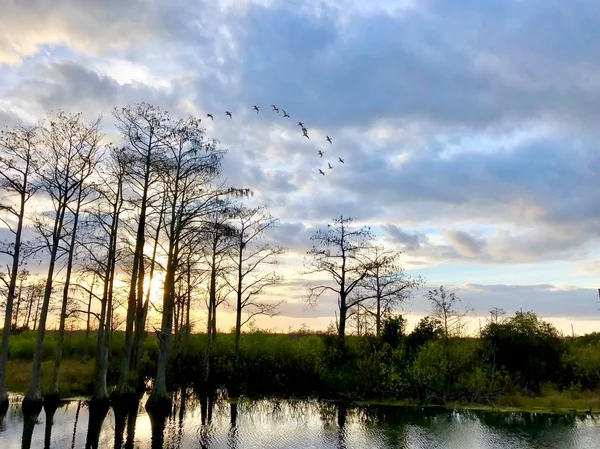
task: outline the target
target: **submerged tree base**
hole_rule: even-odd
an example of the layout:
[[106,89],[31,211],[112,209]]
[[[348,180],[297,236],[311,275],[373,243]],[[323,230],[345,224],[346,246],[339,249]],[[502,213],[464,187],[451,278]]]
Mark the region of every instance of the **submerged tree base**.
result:
[[36,417],[41,412],[44,403],[42,399],[33,399],[25,397],[22,402],[22,410],[24,415],[29,416],[35,415]]
[[9,407],[9,400],[7,396],[6,398],[4,398],[0,399],[0,417],[4,416],[7,412]]
[[[138,404],[140,400],[142,395],[135,392],[120,393],[115,390],[110,396],[108,400],[114,407],[120,407],[129,408],[133,406]],[[101,402],[102,400],[95,399],[95,401]]]
[[168,394],[157,394],[153,392],[149,397],[146,403],[145,407],[149,414],[153,415],[157,417],[167,416],[170,412],[173,402],[172,395],[167,393]]
[[45,396],[43,400],[43,404],[45,409],[49,408],[53,408],[55,410],[57,409],[61,402],[60,394],[56,393],[52,393]]

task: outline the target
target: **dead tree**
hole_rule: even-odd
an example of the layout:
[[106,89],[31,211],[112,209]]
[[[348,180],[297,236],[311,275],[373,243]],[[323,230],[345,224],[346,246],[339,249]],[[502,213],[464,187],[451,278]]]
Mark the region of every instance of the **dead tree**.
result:
[[308,304],[315,305],[318,299],[326,293],[331,293],[337,295],[338,305],[338,342],[342,348],[345,344],[346,323],[349,315],[356,306],[366,301],[367,298],[360,296],[351,296],[353,292],[369,274],[373,268],[373,263],[365,256],[374,237],[368,226],[357,229],[352,228],[352,218],[340,216],[327,226],[327,230],[319,230],[311,238],[314,244],[308,255],[305,273],[309,275],[318,274],[324,274],[329,278],[327,283],[309,286]]
[[163,169],[162,176],[166,199],[166,210],[164,222],[166,258],[161,327],[157,333],[159,344],[157,371],[154,388],[147,405],[152,406],[169,399],[166,386],[166,370],[171,348],[174,305],[176,290],[176,275],[181,263],[181,244],[186,241],[189,234],[195,232],[198,226],[212,210],[216,197],[221,193],[207,189],[218,174],[223,152],[218,150],[215,141],[207,139],[198,119],[190,118],[171,123],[165,158],[160,164]]
[[[285,253],[286,249],[278,246],[273,246],[263,241],[265,232],[276,224],[277,220],[268,213],[264,207],[248,208],[241,205],[235,213],[233,221],[236,230],[233,238],[234,248],[229,254],[232,267],[231,274],[226,278],[235,298],[236,324],[235,329],[234,360],[235,366],[239,365],[240,351],[240,339],[242,327],[257,315],[276,316],[278,307],[284,301],[274,302],[265,302],[258,299],[265,289],[281,282],[283,278],[274,272],[264,272],[263,266],[278,264],[277,257]],[[241,319],[243,312],[247,313],[245,319]]]
[[47,316],[52,292],[55,267],[57,263],[61,244],[68,232],[65,228],[65,218],[69,205],[77,195],[83,178],[80,174],[89,169],[89,162],[98,147],[101,137],[99,129],[100,118],[88,124],[84,123],[80,114],[70,115],[60,113],[51,119],[49,125],[41,128],[44,164],[37,167],[37,173],[40,178],[43,193],[49,197],[53,206],[51,228],[46,228],[46,221],[43,217],[36,221],[36,227],[49,254],[48,267],[44,296],[40,313],[31,377],[28,391],[24,399],[24,403],[38,403],[42,400],[40,389],[41,366]]
[[69,298],[70,285],[76,251],[77,235],[79,225],[81,208],[86,206],[86,202],[93,201],[94,197],[92,196],[90,187],[86,184],[89,178],[94,172],[98,156],[98,144],[97,140],[95,144],[85,149],[81,156],[83,158],[84,164],[73,179],[78,179],[79,185],[77,193],[74,199],[74,204],[68,207],[71,217],[70,233],[68,247],[66,251],[66,269],[59,320],[58,340],[56,345],[52,385],[50,395],[57,397],[59,396],[59,383],[60,369],[65,331],[65,324],[67,316],[67,306]]
[[102,287],[99,299],[91,290],[89,295],[98,299],[101,307],[98,329],[95,365],[95,384],[92,399],[96,401],[104,401],[108,399],[107,383],[107,370],[110,338],[113,328],[113,315],[115,307],[114,297],[115,293],[115,280],[118,264],[121,259],[122,252],[119,248],[119,234],[122,216],[126,212],[124,192],[126,171],[128,164],[128,159],[126,153],[122,148],[112,147],[109,151],[100,172],[101,181],[96,186],[98,201],[89,207],[86,212],[88,216],[86,241],[82,246],[88,256],[91,271],[101,280]]
[[464,318],[471,313],[471,309],[467,307],[466,309],[460,310],[457,308],[460,300],[454,292],[448,292],[443,285],[436,289],[432,290],[427,293],[426,297],[432,306],[432,316],[436,318],[441,322],[445,341],[446,343],[450,337],[461,334],[464,324]]
[[210,361],[214,341],[216,337],[217,321],[216,315],[218,306],[226,301],[227,296],[223,291],[226,286],[225,280],[231,265],[227,263],[229,256],[235,245],[236,230],[231,223],[234,210],[227,200],[218,200],[217,207],[201,230],[200,234],[203,245],[201,250],[202,260],[206,267],[208,282],[208,286],[206,298],[207,318],[207,343],[205,353],[204,379],[205,383],[209,381],[210,371]]
[[146,240],[146,223],[153,192],[153,187],[158,180],[157,172],[159,167],[158,161],[161,160],[171,129],[168,125],[170,120],[168,114],[148,104],[142,103],[132,106],[128,106],[119,110],[115,109],[113,114],[117,121],[117,127],[124,140],[129,166],[127,171],[129,186],[134,193],[134,199],[138,207],[137,225],[135,231],[135,245],[129,289],[127,308],[125,345],[116,394],[124,394],[130,392],[130,386],[128,382],[130,370],[135,368],[133,355],[134,339],[134,323],[138,333],[145,330],[143,311],[144,287],[145,274],[144,263],[144,248]]
[[12,310],[21,258],[22,240],[25,214],[27,202],[37,190],[38,184],[32,179],[36,166],[38,151],[38,128],[15,127],[17,128],[0,132],[0,188],[4,192],[6,202],[0,203],[0,211],[5,213],[0,219],[4,225],[14,236],[13,241],[3,246],[1,252],[12,258],[7,291],[4,323],[0,353],[0,411],[8,406],[8,396],[5,383],[6,377],[6,366],[8,358],[8,344],[11,327]]
[[374,246],[365,251],[365,259],[371,267],[357,290],[357,294],[365,303],[364,311],[375,318],[375,330],[378,338],[381,334],[382,317],[388,314],[399,305],[410,298],[413,289],[417,288],[423,284],[423,280],[419,277],[413,279],[405,273],[399,264],[398,260],[402,252],[386,249],[381,246]]

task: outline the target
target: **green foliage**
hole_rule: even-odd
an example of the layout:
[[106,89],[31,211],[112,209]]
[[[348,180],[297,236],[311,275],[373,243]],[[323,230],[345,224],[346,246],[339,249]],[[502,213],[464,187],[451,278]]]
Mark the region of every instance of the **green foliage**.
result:
[[540,319],[532,312],[517,312],[514,317],[501,324],[491,323],[482,331],[482,339],[489,344],[496,363],[506,369],[511,376],[523,386],[538,393],[541,382],[555,382],[559,380],[563,357],[566,350],[565,342],[554,327]]
[[406,320],[400,315],[386,318],[383,324],[383,329],[381,334],[381,338],[383,342],[389,344],[393,348],[397,348],[400,343],[405,336],[406,324]]
[[[531,313],[519,314],[501,324],[489,324],[482,333],[482,338],[444,338],[439,321],[430,317],[423,318],[412,332],[405,336],[405,323],[400,315],[384,321],[381,338],[347,336],[345,345],[340,345],[337,335],[308,333],[278,334],[255,330],[242,334],[239,370],[235,371],[233,362],[234,334],[218,334],[213,344],[208,385],[204,381],[206,334],[175,335],[167,375],[169,389],[187,386],[202,390],[224,388],[239,395],[308,396],[354,400],[414,400],[426,403],[532,405],[531,391],[552,396],[545,404],[561,406],[570,400],[579,405],[591,400],[588,390],[600,388],[600,335],[563,339],[554,328]],[[93,382],[93,362],[96,334],[91,334],[87,340],[84,332],[73,332],[66,335],[61,391],[71,394],[91,393]],[[35,333],[26,331],[10,339],[9,389],[21,392],[26,388],[34,349]],[[138,375],[149,381],[156,372],[157,340],[151,333],[145,341],[144,353]],[[124,340],[122,332],[112,335],[107,380],[111,386],[116,383]],[[44,374],[51,367],[56,333],[48,332],[44,349]]]
[[406,343],[407,355],[409,359],[414,360],[419,352],[420,348],[428,343],[441,337],[443,333],[441,322],[435,318],[427,316],[421,319],[413,331],[406,337]]

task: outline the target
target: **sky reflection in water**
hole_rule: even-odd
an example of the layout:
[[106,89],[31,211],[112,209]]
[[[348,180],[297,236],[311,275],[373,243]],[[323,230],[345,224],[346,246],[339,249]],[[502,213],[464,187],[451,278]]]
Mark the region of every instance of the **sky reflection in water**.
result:
[[380,407],[349,408],[315,401],[281,401],[265,400],[232,404],[222,400],[202,401],[193,395],[184,398],[177,394],[170,415],[163,421],[151,418],[144,408],[145,398],[130,411],[126,407],[110,408],[102,420],[103,410],[95,410],[90,424],[90,409],[86,401],[72,401],[59,407],[50,422],[45,411],[41,411],[33,427],[26,427],[19,398],[13,398],[8,413],[0,426],[0,449],[28,447],[27,438],[32,429],[30,448],[163,448],[183,449],[200,448],[300,448],[304,449],[349,448],[497,448],[520,449],[530,448],[559,449],[573,448],[584,449],[597,447],[600,439],[600,421],[593,417],[557,416],[455,412],[429,409]]

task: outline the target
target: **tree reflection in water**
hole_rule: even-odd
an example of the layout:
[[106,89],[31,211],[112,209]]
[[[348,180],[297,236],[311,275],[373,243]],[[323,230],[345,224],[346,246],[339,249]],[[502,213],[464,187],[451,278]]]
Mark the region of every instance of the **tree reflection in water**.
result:
[[[80,447],[85,440],[85,449],[108,448],[113,440],[115,449],[161,448],[186,449],[215,449],[270,446],[303,449],[307,447],[344,449],[354,447],[406,448],[427,447],[501,447],[513,449],[527,449],[537,447],[556,449],[565,447],[582,448],[593,447],[600,438],[600,424],[594,416],[546,415],[524,413],[461,412],[429,407],[360,406],[328,402],[277,399],[253,401],[246,400],[230,401],[221,393],[198,397],[192,389],[174,394],[171,406],[148,413],[143,406],[144,399],[115,404],[102,403],[90,404],[83,401],[72,402],[57,409],[47,405],[41,418],[41,409],[21,410],[19,402],[12,403],[0,428],[0,449],[20,446],[25,449],[42,447],[49,448]],[[80,425],[79,420],[87,421],[87,426]]]

